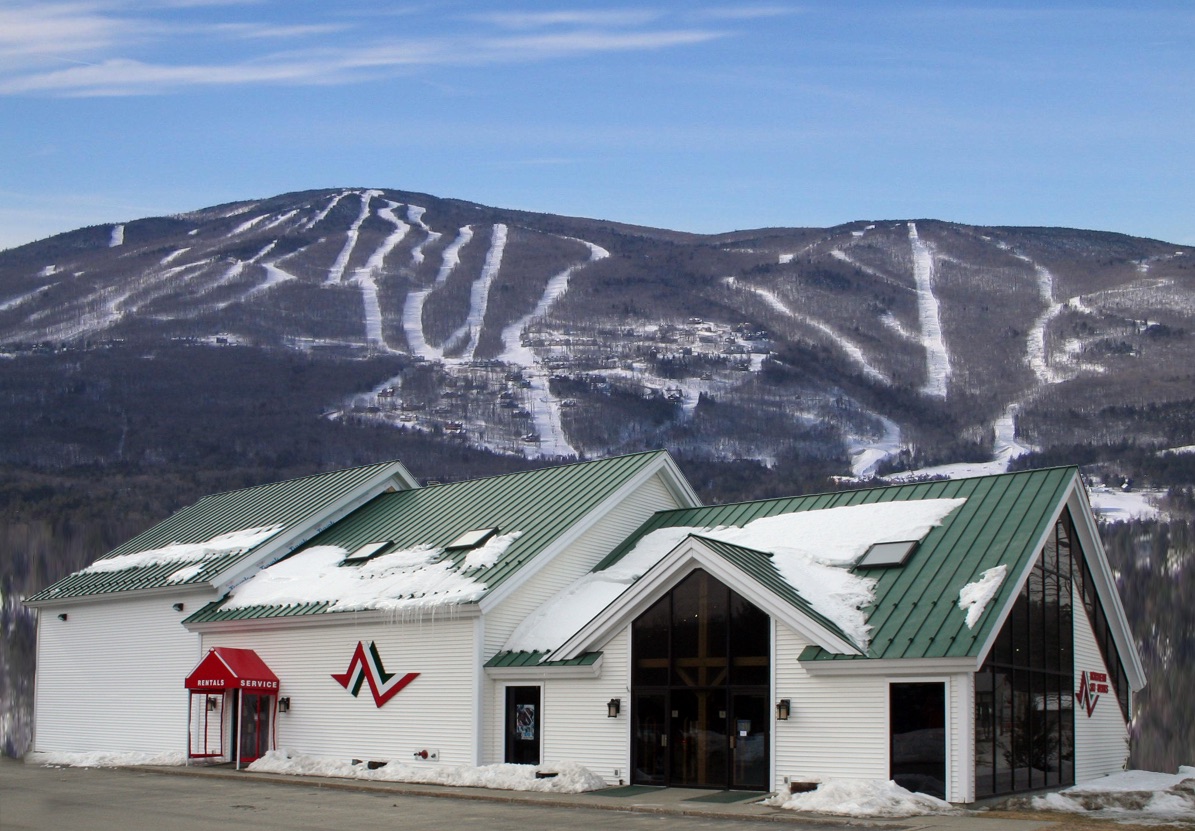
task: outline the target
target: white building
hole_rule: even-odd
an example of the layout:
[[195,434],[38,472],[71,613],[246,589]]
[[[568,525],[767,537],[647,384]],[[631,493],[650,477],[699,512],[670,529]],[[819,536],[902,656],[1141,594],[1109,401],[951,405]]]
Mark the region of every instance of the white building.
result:
[[654,452],[418,489],[400,464],[379,465],[208,497],[29,600],[40,613],[34,752],[189,749],[197,756],[248,761],[273,746],[331,758],[448,764],[580,762],[609,782],[772,791],[827,779],[886,779],[963,804],[990,795],[1082,782],[1121,769],[1127,757],[1130,701],[1145,680],[1078,473],[1073,467],[704,508],[667,454]]

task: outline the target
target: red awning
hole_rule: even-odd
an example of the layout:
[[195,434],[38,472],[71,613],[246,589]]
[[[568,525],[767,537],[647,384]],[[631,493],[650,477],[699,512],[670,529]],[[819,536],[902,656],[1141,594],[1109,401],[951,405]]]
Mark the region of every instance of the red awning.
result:
[[252,649],[220,647],[213,647],[185,680],[185,688],[197,692],[219,692],[230,689],[240,689],[259,694],[276,695],[279,687],[279,679]]

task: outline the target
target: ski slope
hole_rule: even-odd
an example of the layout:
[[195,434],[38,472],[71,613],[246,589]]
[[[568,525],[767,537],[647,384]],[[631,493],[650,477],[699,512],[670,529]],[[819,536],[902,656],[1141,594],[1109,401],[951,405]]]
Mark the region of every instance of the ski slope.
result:
[[933,255],[929,245],[920,239],[915,223],[908,222],[908,235],[912,247],[914,273],[918,302],[921,342],[926,353],[926,381],[921,390],[924,395],[940,398],[946,398],[950,371],[949,356],[944,339],[941,323],[939,303],[933,291],[935,269]]

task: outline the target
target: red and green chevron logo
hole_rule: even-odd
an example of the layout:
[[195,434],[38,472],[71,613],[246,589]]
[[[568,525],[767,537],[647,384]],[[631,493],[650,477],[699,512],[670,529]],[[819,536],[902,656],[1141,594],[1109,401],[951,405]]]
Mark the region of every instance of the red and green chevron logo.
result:
[[376,706],[380,708],[415,679],[420,673],[408,673],[400,677],[396,674],[386,672],[376,646],[372,640],[367,650],[363,642],[359,641],[346,671],[342,674],[332,674],[332,678],[357,698],[363,685],[368,682]]

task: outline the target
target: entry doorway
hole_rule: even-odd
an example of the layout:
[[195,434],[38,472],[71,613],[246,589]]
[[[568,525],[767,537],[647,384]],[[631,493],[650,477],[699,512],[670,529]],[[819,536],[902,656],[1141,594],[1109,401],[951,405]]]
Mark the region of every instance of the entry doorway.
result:
[[942,799],[946,799],[946,733],[945,729],[946,699],[944,682],[894,683],[890,685],[890,776],[899,785],[911,791],[920,792]]
[[767,614],[702,569],[694,570],[632,623],[632,784],[764,791],[769,788],[771,709],[770,667],[771,623]]
[[247,765],[260,758],[270,749],[271,743],[274,696],[257,695],[237,690],[232,693],[239,701],[233,709],[235,715],[231,731],[236,740],[234,751],[237,755],[238,765]]
[[506,763],[536,765],[540,763],[542,725],[541,692],[540,686],[512,686],[506,688],[505,719],[506,726],[505,759]]

